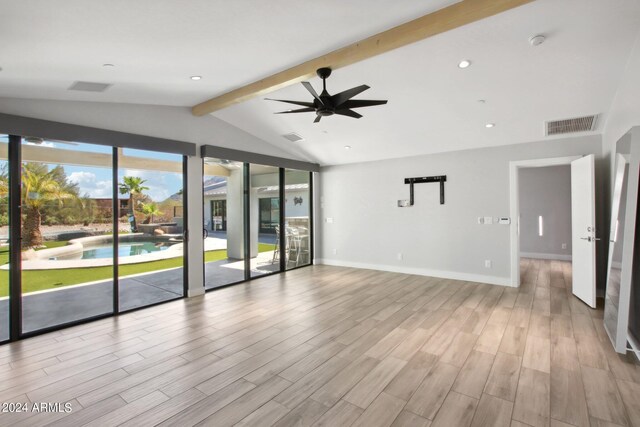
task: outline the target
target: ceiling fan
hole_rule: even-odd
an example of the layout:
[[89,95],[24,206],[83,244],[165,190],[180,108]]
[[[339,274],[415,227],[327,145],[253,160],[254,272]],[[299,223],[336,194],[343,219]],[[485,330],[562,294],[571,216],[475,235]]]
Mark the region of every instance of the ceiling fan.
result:
[[336,114],[358,119],[363,116],[351,109],[372,106],[387,104],[387,100],[352,100],[351,98],[370,88],[366,85],[357,86],[334,95],[330,95],[326,89],[326,80],[331,74],[331,68],[326,67],[317,69],[317,74],[323,81],[323,91],[318,95],[311,84],[305,81],[301,83],[311,94],[314,98],[313,102],[305,102],[265,98],[269,100],[283,102],[306,107],[298,109],[283,111],[274,114],[281,114],[315,112],[316,116],[314,123],[318,123],[322,117],[329,116]]

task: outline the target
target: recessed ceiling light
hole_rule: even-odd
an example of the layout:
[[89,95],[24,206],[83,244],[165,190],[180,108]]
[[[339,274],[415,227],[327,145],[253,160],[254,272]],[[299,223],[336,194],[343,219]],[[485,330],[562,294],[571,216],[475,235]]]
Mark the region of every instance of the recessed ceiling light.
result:
[[105,63],[101,66],[106,67],[115,67],[115,65],[111,63]]
[[471,64],[472,63],[468,60],[462,60],[458,65],[459,68],[463,69],[469,67]]
[[194,76],[191,76],[190,79],[196,81],[201,80],[202,78],[202,76],[197,76],[198,75]]
[[345,145],[344,148],[346,150],[350,150],[352,147],[348,145]]
[[484,126],[487,128],[492,128],[496,125],[493,123],[488,123]]

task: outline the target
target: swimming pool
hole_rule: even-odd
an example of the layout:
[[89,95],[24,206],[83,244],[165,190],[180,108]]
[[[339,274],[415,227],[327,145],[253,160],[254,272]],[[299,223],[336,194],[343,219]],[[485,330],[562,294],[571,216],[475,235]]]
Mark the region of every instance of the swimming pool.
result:
[[[120,242],[118,246],[118,257],[125,257],[141,255],[167,250],[172,245],[165,242],[149,241],[138,241],[134,242]],[[92,259],[96,259],[113,258],[113,243],[89,245],[84,247],[82,253],[77,253],[65,255],[61,255],[49,258],[49,260]]]

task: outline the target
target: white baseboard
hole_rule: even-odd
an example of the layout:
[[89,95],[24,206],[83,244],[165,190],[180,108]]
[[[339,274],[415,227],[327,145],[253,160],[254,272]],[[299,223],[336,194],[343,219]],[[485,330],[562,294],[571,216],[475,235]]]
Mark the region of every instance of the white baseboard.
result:
[[521,252],[519,257],[528,258],[540,259],[551,260],[570,261],[572,260],[572,256],[568,254],[559,254],[539,253],[535,253]]
[[490,284],[511,287],[513,287],[509,277],[503,277],[482,275],[456,272],[437,270],[409,267],[396,266],[392,265],[370,264],[330,259],[316,259],[316,264],[321,264],[335,266],[384,271],[433,277]]

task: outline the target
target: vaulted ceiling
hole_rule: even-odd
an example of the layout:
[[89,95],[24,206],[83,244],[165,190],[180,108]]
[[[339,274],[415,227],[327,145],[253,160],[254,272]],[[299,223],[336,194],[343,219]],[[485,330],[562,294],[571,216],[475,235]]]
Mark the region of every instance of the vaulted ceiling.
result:
[[[297,156],[327,165],[532,141],[544,139],[544,121],[599,113],[599,133],[640,26],[640,2],[633,0],[537,0],[532,3],[337,70],[327,82],[332,94],[363,83],[372,87],[358,98],[390,100],[386,106],[359,109],[364,118],[329,117],[314,125],[313,114],[273,115],[289,107],[257,98],[214,112],[215,116]],[[0,33],[0,96],[9,97],[190,106],[451,4],[456,1],[397,0],[392,3],[382,0],[323,1],[280,0],[269,2],[245,0],[194,0],[187,2],[164,0],[112,1],[0,0],[2,20]],[[309,101],[310,95],[298,84],[273,92],[269,97]],[[68,91],[74,81],[106,82],[114,85],[102,93]],[[546,42],[533,48],[527,40],[534,34],[545,34]],[[294,131],[306,139],[292,144],[281,136]],[[462,58],[472,61],[467,70],[456,67]],[[319,89],[321,80],[314,78],[310,81]],[[203,76],[198,82],[190,79],[193,75]],[[485,123],[496,123],[488,130]]]

